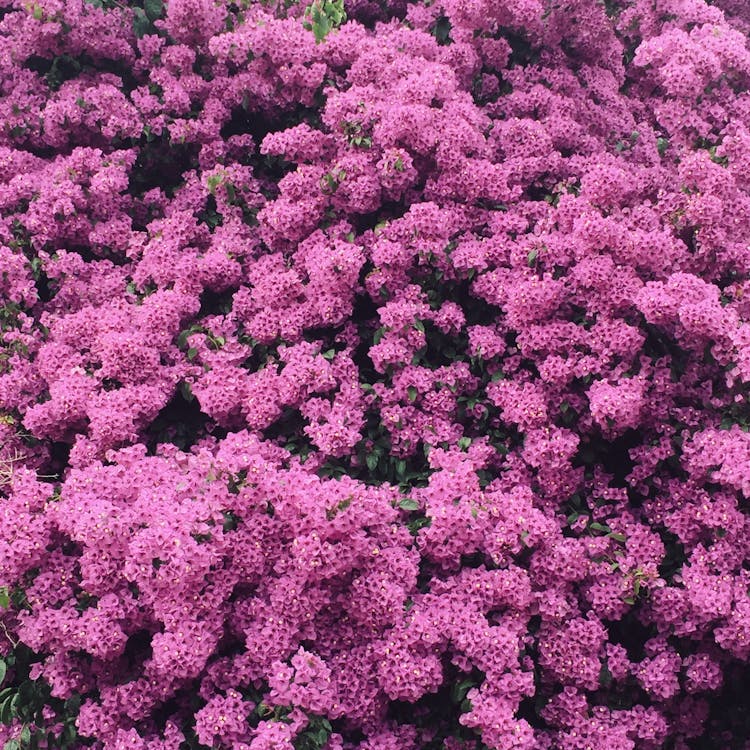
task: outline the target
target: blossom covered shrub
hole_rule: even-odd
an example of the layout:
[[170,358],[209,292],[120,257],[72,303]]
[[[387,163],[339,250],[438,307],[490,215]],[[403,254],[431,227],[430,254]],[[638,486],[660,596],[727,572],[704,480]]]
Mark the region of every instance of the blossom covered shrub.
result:
[[750,272],[750,6],[737,0],[352,0],[309,3],[79,0],[2,0],[0,25],[0,735],[7,750],[43,747],[151,750],[628,750],[750,748],[745,693],[750,685]]

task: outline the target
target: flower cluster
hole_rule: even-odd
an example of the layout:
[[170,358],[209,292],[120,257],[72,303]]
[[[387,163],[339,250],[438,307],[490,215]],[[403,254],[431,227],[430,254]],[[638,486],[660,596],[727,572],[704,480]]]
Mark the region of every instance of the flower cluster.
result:
[[750,748],[750,724],[743,710],[750,657],[750,45],[750,6],[738,0],[439,0],[320,0],[300,2],[5,0],[0,9],[0,739],[15,750],[42,746],[107,750],[683,750]]

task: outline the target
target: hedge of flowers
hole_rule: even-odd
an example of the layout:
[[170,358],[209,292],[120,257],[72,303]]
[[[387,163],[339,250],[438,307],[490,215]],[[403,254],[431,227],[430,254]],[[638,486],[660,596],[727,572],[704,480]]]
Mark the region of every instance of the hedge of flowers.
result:
[[713,750],[750,748],[750,408],[750,5],[744,0],[334,0],[308,2],[183,0],[1,0],[0,13],[0,737],[7,750],[92,747],[98,750]]

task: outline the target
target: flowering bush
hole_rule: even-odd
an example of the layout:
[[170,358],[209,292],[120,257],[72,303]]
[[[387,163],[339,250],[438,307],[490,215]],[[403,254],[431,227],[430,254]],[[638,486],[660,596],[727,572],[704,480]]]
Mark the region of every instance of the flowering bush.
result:
[[750,686],[750,6],[738,0],[345,0],[222,2],[211,0],[1,0],[0,25],[0,737],[7,750],[92,747],[98,750],[697,750],[750,748],[745,692]]

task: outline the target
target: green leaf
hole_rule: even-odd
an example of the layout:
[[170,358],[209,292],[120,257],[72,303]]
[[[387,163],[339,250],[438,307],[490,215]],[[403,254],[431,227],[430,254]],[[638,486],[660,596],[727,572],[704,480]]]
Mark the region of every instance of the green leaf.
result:
[[344,7],[344,0],[315,0],[307,9],[305,13],[305,18],[310,20],[303,22],[303,26],[314,33],[316,43],[321,43],[332,29],[340,25],[346,18]]
[[146,16],[152,23],[161,17],[163,10],[163,4],[162,0],[144,0],[144,8]]
[[[31,680],[27,678],[21,681],[17,689],[17,696],[22,703],[30,703],[36,692],[37,693],[41,692],[41,687],[44,683]],[[9,666],[19,665],[23,663],[23,656],[12,653],[7,656],[6,660]]]
[[616,541],[623,543],[627,540],[626,539],[625,535],[620,533],[615,532],[611,532],[607,535],[611,538]]
[[149,20],[144,10],[137,7],[133,9],[133,30],[136,37],[141,38],[150,33],[153,29],[152,23]]
[[324,359],[329,360],[333,360],[334,357],[336,353],[335,349],[330,349],[326,351],[321,353],[321,355]]
[[195,348],[189,348],[187,352],[187,356],[188,360],[192,361],[198,354],[198,350]]
[[31,737],[31,731],[29,725],[24,725],[19,736],[20,743],[23,745],[28,745],[30,741]]
[[7,587],[0,587],[0,608],[5,609],[9,608],[10,602],[10,596],[9,591]]
[[439,45],[447,45],[451,43],[450,33],[452,28],[450,20],[446,15],[440,15],[430,28],[430,32],[436,39]]
[[374,472],[377,466],[378,462],[378,456],[373,453],[368,453],[365,459],[366,465],[370,472]]
[[194,332],[190,329],[187,329],[180,332],[178,336],[177,341],[178,348],[183,349],[187,347],[188,342],[187,341],[188,337]]
[[6,662],[2,659],[0,657],[0,684],[2,684],[7,672],[7,666]]
[[191,403],[196,398],[192,392],[190,383],[186,381],[182,381],[180,384],[180,392],[186,402]]
[[469,690],[476,686],[476,682],[472,679],[466,679],[454,685],[451,690],[451,698],[454,703],[459,704],[464,701]]
[[405,498],[400,501],[399,506],[401,509],[409,511],[414,511],[418,510],[420,506],[418,502],[411,498]]
[[410,402],[414,402],[416,400],[418,393],[417,388],[413,386],[409,386],[407,389],[408,398]]
[[527,260],[529,267],[533,267],[537,259],[538,255],[538,249],[532,249],[527,256]]
[[66,747],[72,744],[76,740],[77,736],[77,729],[75,725],[75,721],[74,719],[71,721],[67,721],[62,734],[61,739],[63,743]]
[[17,692],[4,700],[2,704],[0,704],[0,723],[8,725],[10,724],[15,716],[19,701],[19,696]]
[[207,186],[208,190],[211,195],[215,195],[217,188],[223,183],[225,175],[223,174],[212,174],[207,179]]
[[427,517],[419,517],[412,521],[407,524],[407,528],[412,535],[415,536],[421,528],[429,527],[431,524],[431,519]]

